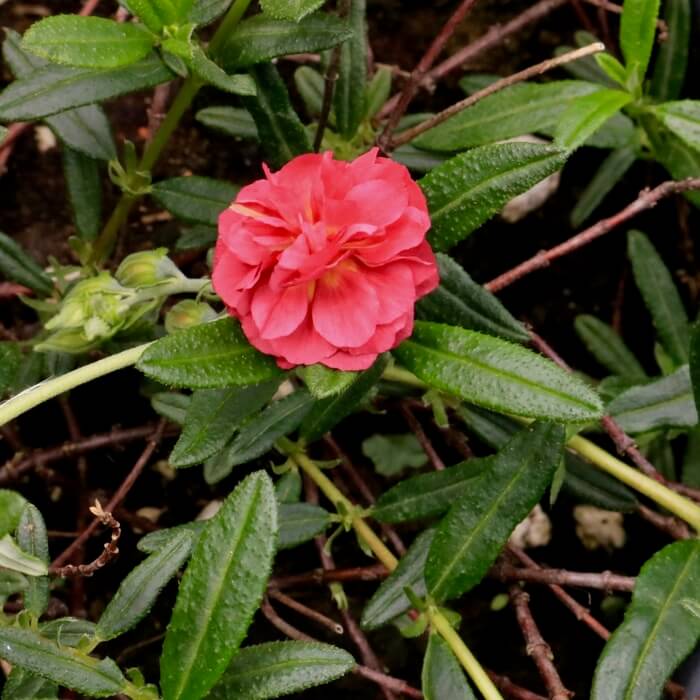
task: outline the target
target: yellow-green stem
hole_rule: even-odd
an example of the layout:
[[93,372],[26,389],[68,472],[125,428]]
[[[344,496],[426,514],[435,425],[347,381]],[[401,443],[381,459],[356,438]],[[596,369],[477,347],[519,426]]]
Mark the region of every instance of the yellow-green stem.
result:
[[[459,635],[452,627],[447,619],[440,611],[433,609],[431,613],[431,623],[451,648],[456,657],[486,700],[503,700],[500,693]],[[290,449],[288,454],[336,507],[341,503],[349,513],[354,511],[354,505],[337,488],[316,464],[302,451]],[[395,570],[399,562],[362,517],[355,515],[351,521],[357,534],[370,549],[381,563],[390,571]],[[286,449],[288,443],[282,443]]]

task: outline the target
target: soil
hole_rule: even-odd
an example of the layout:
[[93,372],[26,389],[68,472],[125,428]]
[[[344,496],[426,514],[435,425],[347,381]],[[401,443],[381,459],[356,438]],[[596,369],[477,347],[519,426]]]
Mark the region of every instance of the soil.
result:
[[[652,329],[630,277],[625,254],[625,229],[620,229],[585,249],[515,284],[499,296],[515,315],[532,324],[574,367],[600,377],[600,371],[573,333],[573,320],[578,313],[591,313],[610,321],[621,284],[624,288],[623,335],[651,369],[653,361]],[[65,263],[72,260],[67,241],[73,230],[58,147],[40,153],[33,128],[18,141],[0,184],[0,230],[15,238],[43,263],[52,256]],[[145,471],[118,515],[125,525],[119,560],[84,584],[84,591],[70,583],[53,594],[71,610],[94,619],[122,578],[141,558],[134,547],[145,524],[133,515],[143,507],[164,509],[157,525],[167,526],[193,519],[210,499],[226,495],[241,473],[211,489],[203,482],[199,468],[179,473],[174,481],[154,467]],[[558,194],[517,226],[494,219],[455,250],[455,255],[478,281],[486,281],[536,252],[570,237],[569,212],[605,154],[586,148],[565,169]],[[112,494],[143,449],[141,442],[89,455],[82,485],[75,460],[52,464],[49,473],[33,474],[21,482],[21,491],[44,512],[53,531],[74,531],[87,502]],[[489,612],[492,597],[504,591],[503,585],[488,580],[460,602],[465,641],[486,666],[537,692],[542,692],[539,676],[526,655],[521,635],[511,611]],[[457,3],[453,1],[369,0],[370,34],[376,60],[409,68],[414,65]],[[639,564],[666,542],[658,532],[630,515],[626,522],[628,545],[618,552],[588,552],[574,535],[571,502],[562,495],[550,511],[555,526],[552,544],[537,551],[537,561],[564,568],[637,574]],[[243,183],[256,175],[259,161],[255,149],[216,135],[186,117],[158,168],[158,176],[176,176],[191,172]],[[603,643],[564,610],[544,588],[531,586],[533,612],[554,652],[563,680],[581,698],[587,697],[592,670]],[[84,436],[154,420],[136,373],[124,372],[73,391],[71,402]],[[651,235],[680,282],[686,301],[695,303],[700,280],[691,232],[699,220],[682,199],[668,200],[632,223]],[[468,69],[504,75],[550,56],[555,46],[572,42],[573,32],[581,27],[577,16],[568,5],[497,49],[485,53]],[[122,663],[142,666],[147,678],[158,678],[157,654],[176,590],[171,584],[148,619],[133,632],[104,648]],[[348,420],[336,436],[377,491],[387,487],[372,474],[357,446],[372,432],[406,431],[390,404],[383,415]],[[402,639],[392,628],[370,635],[370,641],[392,673],[419,687],[420,642]],[[57,401],[39,408],[17,424],[21,444],[34,447],[57,445],[67,439],[64,416]],[[493,22],[502,22],[531,4],[526,0],[482,0],[449,45],[450,51],[482,34]],[[150,95],[131,95],[107,106],[117,139],[142,140]],[[179,231],[173,221],[143,225],[142,217],[157,210],[145,202],[132,217],[124,251],[172,243]],[[637,166],[596,214],[610,215],[632,200],[643,186],[665,179],[656,166]],[[0,24],[23,32],[43,6],[10,0],[0,6]],[[31,334],[33,314],[17,301],[0,300],[0,323],[22,335]],[[314,547],[305,546],[277,557],[276,573],[302,572],[319,565]],[[613,596],[573,594],[611,628],[619,622],[621,608]],[[421,94],[414,105],[417,110],[437,110],[461,95],[452,77],[432,95]],[[332,691],[338,700],[380,697],[375,688],[350,676]],[[352,536],[342,536],[334,548],[338,566],[362,563]],[[336,613],[324,588],[309,588],[304,602],[334,617]],[[357,614],[376,584],[358,583],[346,586],[352,610]],[[81,4],[75,0],[46,0],[52,12],[76,12]],[[251,630],[250,641],[271,639],[269,625],[258,619]],[[203,90],[196,106],[224,103],[219,95]],[[86,560],[100,553],[102,541],[94,537],[85,551]],[[56,554],[71,540],[55,537],[50,545]],[[114,203],[115,193],[105,185],[105,212]],[[7,444],[0,441],[0,465],[12,454]],[[304,693],[304,699],[328,697],[326,689]],[[157,455],[164,460],[173,441],[166,439]],[[315,628],[312,634],[331,643],[339,641]],[[289,614],[289,621],[307,629],[309,622]],[[442,453],[457,460],[435,434]],[[112,13],[115,3],[104,1],[103,14]],[[585,9],[593,24],[597,22],[595,10]],[[188,264],[201,267],[202,255]],[[410,540],[413,529],[399,529]]]

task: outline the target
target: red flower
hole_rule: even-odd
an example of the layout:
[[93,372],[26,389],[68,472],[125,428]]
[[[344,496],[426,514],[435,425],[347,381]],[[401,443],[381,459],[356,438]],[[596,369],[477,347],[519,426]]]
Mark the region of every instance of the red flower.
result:
[[405,167],[389,159],[378,157],[375,149],[351,162],[334,161],[331,153],[298,156],[275,174],[265,168],[266,177],[243,188],[232,205],[220,215],[213,273],[213,287],[226,304],[230,314],[240,319],[248,340],[262,352],[275,356],[281,368],[318,363],[341,370],[360,370],[369,367],[379,354],[396,346],[412,333],[415,301],[435,288],[439,281],[434,255],[425,237],[430,225],[425,198]]

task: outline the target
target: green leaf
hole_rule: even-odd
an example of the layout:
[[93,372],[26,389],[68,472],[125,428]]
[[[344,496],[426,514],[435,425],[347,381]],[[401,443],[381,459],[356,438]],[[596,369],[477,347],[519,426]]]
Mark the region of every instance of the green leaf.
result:
[[434,517],[447,511],[467,490],[471,489],[475,478],[491,466],[492,457],[474,458],[441,471],[423,474],[405,479],[382,494],[372,509],[372,517],[382,522],[395,523]]
[[10,535],[5,535],[0,540],[0,566],[16,572],[22,573],[31,576],[46,576],[48,573],[48,568],[45,562],[40,559],[21,550]]
[[158,203],[179,219],[192,223],[201,223],[213,226],[217,225],[219,215],[228,207],[235,198],[238,188],[228,182],[200,176],[182,176],[161,181],[153,185],[150,194]]
[[180,538],[181,535],[186,534],[190,539],[190,550],[193,550],[207,525],[207,521],[200,521],[198,520],[152,532],[142,537],[139,541],[137,545],[138,550],[148,554],[152,554],[158,552],[167,547],[170,547],[175,540]]
[[200,26],[209,24],[221,16],[227,11],[233,0],[195,0],[194,4],[191,10],[188,18],[190,22]]
[[437,167],[420,180],[420,184],[427,198],[432,222],[429,240],[436,250],[445,251],[467,237],[482,224],[501,210],[504,205],[562,167],[569,154],[550,145],[523,143],[502,143],[474,149],[457,156]]
[[257,94],[255,84],[251,77],[246,74],[238,74],[230,75],[213,61],[207,57],[206,53],[199,47],[195,47],[193,51],[191,65],[194,74],[207,83],[224,91],[229,93],[248,96]]
[[23,360],[23,355],[18,343],[10,342],[0,342],[0,398],[9,393],[15,383],[15,379],[22,364]]
[[628,253],[632,266],[635,281],[650,312],[660,340],[662,344],[676,365],[685,364],[688,360],[689,346],[689,334],[688,319],[677,289],[666,266],[647,236],[637,231],[633,231],[628,234]]
[[250,700],[265,700],[296,693],[334,681],[349,672],[355,664],[353,657],[348,652],[333,646],[314,642],[294,641],[265,643],[241,649],[219,682],[208,696],[211,700],[228,700],[235,698]]
[[366,0],[353,0],[350,7],[349,25],[352,31],[352,37],[342,45],[338,77],[335,86],[333,101],[337,130],[344,139],[349,140],[354,137],[367,111],[366,91],[367,79],[367,45]]
[[681,101],[667,102],[653,108],[653,112],[665,127],[673,133],[690,148],[700,152],[700,101],[690,100]]
[[334,370],[321,364],[299,367],[298,372],[309,390],[316,399],[323,399],[340,393],[349,387],[359,376],[359,372]]
[[33,700],[58,700],[59,696],[58,694],[59,690],[57,685],[40,677],[30,673],[19,667],[14,667],[7,678],[2,690],[2,700],[26,700],[30,698]]
[[22,495],[15,491],[4,489],[0,489],[0,538],[15,531],[19,525],[22,514],[28,502]]
[[260,410],[273,396],[279,383],[277,380],[258,385],[198,391],[194,393],[188,408],[183,430],[169,458],[169,463],[175,467],[184,467],[200,463],[223,448],[246,418]]
[[174,576],[190,555],[192,538],[189,534],[182,532],[160,550],[150,556],[131,571],[121,584],[100,617],[94,635],[102,641],[116,638],[135,626],[147,615],[164,587]]
[[254,119],[261,143],[273,167],[279,167],[296,156],[312,151],[312,146],[309,134],[292,105],[285,84],[274,65],[270,64],[263,64],[254,67],[250,71],[256,82],[257,90],[256,97],[243,98],[244,104]]
[[172,79],[174,75],[156,55],[152,54],[140,62],[124,67],[109,70],[78,68],[51,65],[31,73],[28,77],[15,81],[0,94],[0,120],[8,122],[36,120],[78,107],[110,99],[124,94],[149,88]]
[[[325,83],[324,76],[317,70],[310,66],[301,66],[294,72],[294,81],[297,91],[302,99],[307,113],[309,117],[314,118],[318,117],[322,111],[323,97],[325,90]],[[329,124],[335,124],[335,114],[329,112]]]
[[683,459],[682,472],[682,482],[689,486],[696,487],[700,487],[700,426],[697,426],[688,432],[688,439]]
[[211,107],[200,110],[196,114],[196,119],[207,127],[219,132],[236,138],[245,139],[258,140],[258,134],[255,122],[249,112],[246,109],[223,106],[218,107]]
[[279,19],[285,19],[298,22],[308,15],[316,10],[324,4],[325,0],[261,0],[261,7],[266,14]]
[[632,101],[632,97],[629,93],[610,89],[602,89],[594,93],[575,99],[563,114],[556,130],[555,137],[557,143],[563,148],[572,150],[579,147],[623,107]]
[[616,398],[607,406],[607,410],[616,420],[625,431],[634,434],[652,431],[661,428],[685,428],[692,427],[698,423],[698,415],[694,401],[688,365],[684,365],[668,376],[625,391]]
[[164,700],[179,700],[183,698],[201,698],[208,693],[226,669],[245,636],[253,616],[262,598],[271,569],[277,535],[277,506],[272,483],[264,472],[256,472],[242,481],[207,525],[196,546],[190,563],[183,577],[170,624],[167,631],[161,661],[161,684]]
[[121,23],[101,17],[86,17],[74,15],[54,15],[41,20],[33,24],[24,35],[22,43],[23,48],[51,62],[82,68],[115,68],[130,65],[144,58],[154,46],[156,38],[139,25],[130,23]]
[[[48,567],[50,562],[47,532],[43,517],[38,509],[31,504],[27,503],[22,512],[17,528],[16,536],[18,545],[25,553],[40,560]],[[47,610],[49,599],[49,576],[31,576],[28,580],[28,586],[23,596],[25,609],[30,612],[38,618]]]
[[576,317],[575,322],[575,330],[593,356],[607,369],[613,374],[634,380],[645,381],[647,377],[646,373],[634,355],[611,326],[590,315],[583,314]]
[[279,534],[278,549],[289,549],[308,541],[325,531],[331,524],[330,514],[322,508],[316,505],[305,503],[282,503],[278,505]]
[[392,158],[398,162],[403,164],[411,170],[421,173],[428,172],[442,164],[447,160],[447,156],[440,154],[419,149],[410,144],[406,144],[396,149],[392,154]]
[[358,374],[357,378],[344,390],[340,393],[317,402],[313,407],[301,426],[301,435],[309,442],[317,440],[355,410],[361,402],[365,400],[381,377],[389,361],[389,356],[385,354],[379,356],[373,365],[367,370]]
[[53,284],[50,278],[28,254],[10,237],[0,232],[0,272],[5,278],[30,288],[42,295],[50,295],[53,290]]
[[78,234],[84,240],[94,240],[100,232],[101,226],[102,204],[102,191],[98,161],[70,148],[65,148],[63,156],[64,173],[74,220]]
[[191,11],[193,11],[194,0],[128,0],[126,4],[131,13],[139,17],[147,27],[157,34],[161,33],[163,29],[172,25],[179,25],[186,22]]
[[681,661],[692,651],[700,637],[700,617],[696,612],[699,602],[698,591],[700,587],[700,541],[690,540],[669,545],[653,556],[642,568],[636,582],[631,604],[627,609],[623,622],[608,641],[599,660],[594,677],[591,700],[657,700],[662,694],[664,684]]
[[403,365],[432,387],[445,391],[473,403],[502,412],[537,418],[547,418],[567,422],[596,420],[601,415],[601,404],[596,394],[580,380],[534,352],[500,339],[456,327],[419,321],[415,325],[414,335],[393,351]]
[[[103,160],[109,160],[117,157],[116,150],[109,123],[102,109],[95,105],[88,105],[46,118],[46,123],[65,145],[90,157]],[[12,30],[5,29],[6,38],[3,44],[3,57],[16,78],[26,78],[36,70],[47,65],[44,60],[24,51],[21,46],[21,36]]]
[[264,355],[253,348],[248,342],[237,323],[230,319],[223,319],[218,321],[191,328],[161,339],[148,348],[137,363],[137,367],[148,376],[166,385],[199,389],[251,385],[278,378],[282,374],[271,357]]
[[519,343],[529,342],[529,335],[523,325],[512,316],[495,296],[473,280],[461,266],[446,254],[437,253],[440,281],[440,286],[430,294],[419,301],[417,307],[418,318],[425,320],[445,323],[479,331]]
[[187,411],[191,401],[191,397],[175,392],[161,392],[154,394],[151,398],[151,405],[155,412],[171,421],[179,425],[183,425],[185,421]]
[[0,655],[12,664],[73,690],[78,691],[90,697],[109,697],[123,692],[127,682],[113,660],[107,658],[99,660],[65,646],[60,646],[31,630],[6,627],[0,627]]
[[294,504],[300,501],[302,490],[302,480],[298,469],[290,469],[281,476],[275,484],[275,491],[277,499],[280,504]]
[[28,588],[29,582],[29,578],[21,573],[5,569],[0,570],[0,604],[4,605],[7,599],[14,594],[23,592]]
[[601,89],[599,85],[583,81],[566,80],[543,84],[523,83],[512,86],[487,97],[415,139],[413,144],[430,150],[451,151],[479,146],[531,133],[551,134],[567,108],[579,97],[596,93]]
[[700,411],[700,322],[697,322],[691,326],[690,339],[689,365],[690,369],[690,375],[696,409]]
[[390,97],[393,77],[391,68],[387,66],[380,66],[376,71],[374,75],[367,85],[366,94],[366,111],[365,118],[371,119],[376,116]]
[[656,22],[659,11],[660,0],[624,0],[620,27],[620,45],[629,75],[635,85],[640,85],[647,69],[652,52],[656,30]]
[[362,441],[362,453],[372,461],[377,472],[382,475],[388,477],[395,476],[408,468],[418,468],[427,464],[427,457],[415,435],[411,433],[397,435],[382,435],[376,434]]
[[50,640],[55,642],[60,646],[78,647],[85,637],[92,639],[95,637],[96,624],[85,619],[70,617],[63,617],[40,624],[40,631],[43,636]]
[[572,227],[578,228],[596,209],[613,188],[623,177],[637,159],[637,149],[633,146],[626,146],[614,150],[608,155],[598,169],[593,177],[584,190],[572,211],[570,219]]
[[617,88],[617,86],[625,86],[627,78],[627,73],[625,68],[615,57],[608,53],[599,53],[594,57],[598,65],[613,82]]
[[438,602],[457,597],[469,590],[479,582],[493,563],[515,527],[525,518],[544,493],[561,459],[566,431],[561,426],[549,423],[537,423],[520,431],[495,457],[489,469],[476,479],[471,489],[456,503],[439,525],[431,546],[425,573],[428,591]]
[[680,95],[685,81],[688,58],[691,23],[691,5],[690,0],[665,0],[664,7],[664,20],[668,28],[668,36],[658,49],[650,89],[650,93],[660,101],[664,101],[677,99]]
[[316,52],[333,47],[347,40],[353,35],[347,23],[331,15],[320,14],[308,17],[298,23],[270,18],[264,15],[256,15],[240,23],[221,50],[222,65],[227,71],[244,68],[263,63],[281,55],[309,52]]
[[461,666],[445,641],[437,633],[430,633],[422,670],[422,689],[425,700],[475,700],[475,696],[468,684]]

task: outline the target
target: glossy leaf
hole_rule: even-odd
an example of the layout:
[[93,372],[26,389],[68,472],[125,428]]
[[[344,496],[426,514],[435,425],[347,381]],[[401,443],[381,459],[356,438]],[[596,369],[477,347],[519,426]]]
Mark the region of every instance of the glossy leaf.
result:
[[477,478],[473,486],[453,507],[438,527],[430,549],[425,574],[429,592],[438,602],[457,597],[469,590],[480,581],[496,558],[516,525],[524,519],[542,496],[550,483],[561,458],[564,444],[564,431],[561,426],[547,423],[537,423],[520,431],[494,458],[490,468]]
[[241,22],[225,44],[221,52],[222,65],[227,71],[245,68],[266,62],[275,57],[294,53],[315,52],[330,48],[349,39],[352,33],[347,24],[335,16],[320,14],[308,17],[299,22],[272,19],[264,15],[257,15]]
[[575,330],[588,349],[600,363],[613,374],[639,381],[645,381],[647,376],[643,368],[621,338],[611,326],[590,315],[578,315],[575,321]]
[[316,505],[305,503],[281,503],[278,507],[279,535],[278,548],[283,549],[291,548],[308,541],[325,531],[331,524],[330,514],[322,508]]
[[114,662],[107,658],[99,660],[88,656],[67,646],[60,646],[31,630],[8,627],[0,627],[0,656],[12,664],[63,686],[80,692],[90,697],[109,697],[121,693],[126,685],[126,680]]
[[5,279],[13,281],[30,288],[43,295],[50,295],[53,289],[53,284],[48,276],[39,266],[30,255],[23,250],[20,245],[8,236],[0,232],[0,273]]
[[366,0],[353,0],[350,5],[349,24],[352,31],[352,37],[341,46],[339,70],[333,96],[333,102],[337,132],[348,141],[353,138],[366,114],[367,52]]
[[562,148],[571,149],[578,148],[618,111],[632,100],[632,96],[628,93],[610,89],[602,89],[591,94],[574,99],[562,116],[556,130],[556,141]]
[[437,633],[430,633],[422,670],[422,689],[425,700],[475,700],[475,696],[468,684],[461,666],[445,641]]
[[666,351],[677,365],[687,362],[689,350],[689,336],[688,319],[681,299],[669,271],[649,239],[642,232],[634,231],[628,235],[628,253],[632,266],[635,281],[650,312],[660,340]]
[[654,69],[650,89],[651,94],[660,101],[677,100],[681,93],[685,81],[688,58],[691,23],[691,5],[690,0],[664,0],[664,20],[668,28],[666,40],[659,46],[657,55],[654,64]]
[[302,491],[302,479],[298,469],[290,469],[281,476],[275,483],[275,491],[279,504],[292,504],[300,502]]
[[24,510],[28,503],[26,499],[18,492],[6,489],[0,489],[0,537],[13,533],[19,525]]
[[100,232],[102,208],[102,189],[98,161],[70,148],[66,148],[63,153],[64,173],[74,220],[78,234],[84,240],[94,240]]
[[625,431],[634,434],[652,431],[661,428],[686,428],[695,426],[699,420],[695,404],[688,365],[684,365],[668,376],[624,391],[608,405],[607,409]]
[[246,109],[224,106],[219,107],[211,107],[200,110],[196,114],[196,119],[206,126],[214,130],[236,138],[258,140],[258,134],[255,122],[249,112]]
[[[16,534],[17,542],[22,551],[40,560],[48,567],[50,561],[47,531],[44,520],[39,510],[31,504],[27,504],[22,511]],[[23,596],[25,610],[26,609],[38,618],[46,611],[49,601],[49,576],[31,576],[27,578],[28,584]]]
[[23,48],[51,62],[82,68],[115,68],[132,64],[144,58],[154,46],[155,37],[139,25],[130,23],[120,23],[106,18],[71,15],[53,15],[32,24],[25,34],[22,43]]
[[635,77],[635,82],[640,85],[646,71],[652,52],[656,31],[656,22],[659,10],[660,0],[624,0],[620,29],[620,44],[629,75]]
[[325,0],[261,0],[261,6],[264,12],[269,15],[276,18],[289,20],[297,22],[316,10],[324,4]]
[[317,402],[313,407],[301,426],[301,435],[309,442],[318,439],[353,412],[368,395],[379,380],[389,361],[388,355],[381,355],[369,369],[358,374],[357,378],[342,392]]
[[264,64],[254,67],[250,71],[256,82],[257,96],[244,98],[244,104],[254,119],[260,140],[272,165],[277,168],[295,157],[312,150],[312,146],[309,134],[292,105],[284,82],[273,64]]
[[664,683],[682,660],[692,651],[700,638],[700,617],[697,613],[700,587],[700,541],[689,540],[669,545],[653,556],[642,568],[636,582],[631,604],[627,609],[624,620],[607,643],[599,660],[594,677],[591,700],[657,700],[662,694]]
[[161,339],[147,349],[137,363],[137,367],[148,376],[167,385],[200,389],[256,384],[279,377],[281,373],[271,357],[261,354],[248,343],[238,324],[230,319],[222,320],[191,328]]
[[447,156],[439,153],[422,150],[410,144],[406,144],[396,149],[392,154],[393,159],[409,168],[409,169],[418,173],[425,173],[442,164],[447,160]]
[[256,94],[255,82],[247,74],[229,74],[216,63],[207,57],[205,52],[198,46],[193,49],[191,64],[192,72],[206,83],[226,92],[238,95],[250,96]]
[[314,397],[318,399],[323,399],[340,393],[349,387],[359,376],[359,372],[335,370],[320,364],[300,367],[298,371],[305,384]]
[[13,538],[9,535],[5,535],[0,540],[0,566],[13,571],[25,574],[29,576],[46,576],[48,573],[48,568],[45,562],[37,557],[26,553],[18,547]]
[[190,537],[190,550],[193,550],[197,543],[206,526],[208,521],[198,520],[159,530],[150,533],[142,537],[137,544],[139,551],[149,554],[156,553],[167,547],[171,546],[173,542],[185,534]]
[[529,336],[523,325],[513,317],[494,295],[473,280],[461,266],[446,254],[438,253],[437,257],[440,279],[440,286],[430,294],[419,301],[417,307],[417,315],[421,319],[449,324],[498,336],[514,342],[525,343],[529,341]]
[[192,223],[200,223],[216,226],[221,212],[225,210],[234,199],[238,190],[234,185],[224,181],[201,176],[187,176],[168,179],[154,184],[150,194],[158,203],[179,219]]
[[451,151],[479,146],[531,133],[551,134],[567,108],[577,98],[600,91],[600,86],[584,81],[567,80],[541,84],[523,83],[512,86],[487,97],[415,139],[414,144],[430,150]]
[[667,102],[654,108],[654,113],[663,124],[690,148],[700,152],[700,101],[694,100],[683,100],[681,101]]
[[492,458],[474,458],[441,471],[423,474],[404,479],[381,495],[372,510],[372,517],[382,522],[395,523],[438,516],[445,512],[471,488],[476,477],[489,468]]
[[161,662],[161,684],[164,700],[202,697],[208,693],[226,669],[245,636],[253,616],[262,598],[271,569],[277,535],[277,506],[272,483],[263,472],[257,472],[242,481],[207,525],[197,544],[180,586],[178,596],[165,640]]
[[95,632],[96,637],[103,641],[114,639],[135,626],[147,615],[161,591],[189,557],[192,544],[192,536],[183,532],[162,548],[132,570],[122,582],[100,617]]
[[364,608],[361,619],[361,626],[365,629],[370,630],[378,628],[403,614],[413,606],[405,592],[406,588],[410,588],[416,595],[423,596],[427,592],[424,577],[424,571],[428,554],[434,534],[434,530],[426,530],[417,537],[406,553],[400,560],[397,567],[379,587]]
[[333,646],[316,642],[294,641],[266,643],[244,648],[239,651],[224,675],[208,697],[212,700],[228,700],[232,698],[245,698],[249,700],[265,700],[296,693],[334,681],[349,672],[355,664],[353,657],[348,652]]
[[570,221],[572,226],[577,228],[597,209],[600,204],[631,167],[637,159],[637,150],[632,146],[626,146],[612,151],[605,159],[598,169],[595,174],[582,193],[571,213]]
[[446,325],[417,321],[413,336],[393,351],[401,363],[429,385],[473,403],[499,411],[537,418],[547,418],[568,422],[596,420],[601,414],[601,404],[596,394],[581,381],[534,352],[494,337]]
[[525,143],[504,143],[477,148],[456,156],[431,171],[419,183],[427,198],[433,226],[429,234],[430,242],[436,250],[445,251],[470,235],[473,231],[499,211],[509,200],[533,187],[538,182],[561,168],[567,157],[567,153],[549,145]]
[[271,399],[277,388],[278,382],[273,381],[249,387],[205,390],[195,392],[189,405],[183,430],[169,458],[169,463],[175,467],[182,467],[200,463],[223,448],[245,419],[258,411]]
[[71,617],[64,617],[45,622],[40,624],[40,631],[43,636],[61,646],[78,647],[82,640],[86,637],[92,639],[95,635],[96,624],[86,619]]

